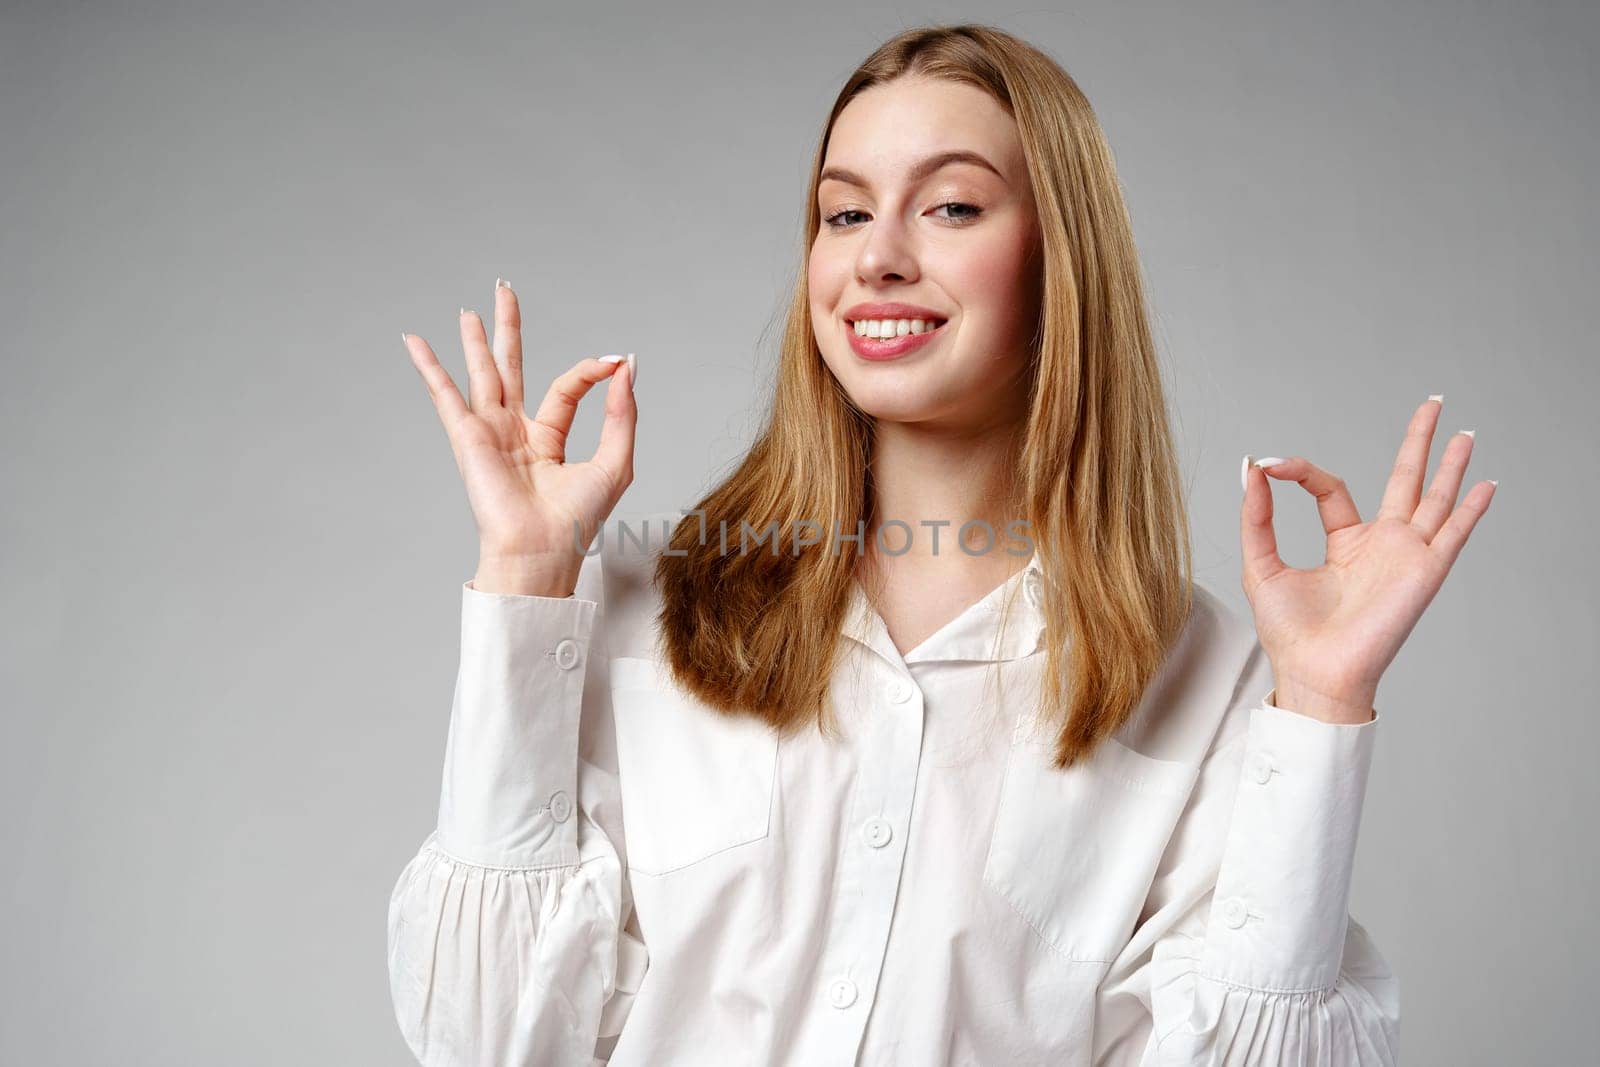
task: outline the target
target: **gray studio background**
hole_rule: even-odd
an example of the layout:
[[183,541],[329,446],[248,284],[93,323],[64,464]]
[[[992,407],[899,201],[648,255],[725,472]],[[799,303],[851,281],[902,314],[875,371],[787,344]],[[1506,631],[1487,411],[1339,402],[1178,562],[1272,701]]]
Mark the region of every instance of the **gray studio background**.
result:
[[[581,355],[637,352],[640,449],[625,512],[685,507],[748,443],[763,402],[784,300],[799,260],[804,170],[828,105],[846,73],[880,41],[909,24],[977,18],[1022,34],[1059,58],[1094,102],[1115,150],[1148,276],[1191,496],[1199,578],[1239,604],[1237,526],[1241,454],[1304,454],[1345,477],[1370,518],[1408,414],[1430,392],[1447,394],[1441,431],[1478,430],[1470,478],[1501,478],[1496,500],[1378,693],[1384,720],[1364,816],[1352,906],[1401,976],[1405,1061],[1414,1064],[1569,1064],[1585,1061],[1596,969],[1596,584],[1596,171],[1600,10],[1586,3],[1109,3],[986,5],[815,2],[757,9],[746,4],[563,8],[516,5],[5,4],[0,19],[0,438],[3,740],[0,744],[0,1061],[9,1064],[393,1064],[407,1061],[387,996],[384,919],[390,887],[433,824],[457,651],[461,585],[475,567],[475,531],[449,448],[398,334],[421,332],[465,386],[456,308],[489,309],[497,274],[517,285],[526,315],[530,396]],[[1289,563],[1320,560],[1320,532],[1309,497],[1278,485],[1280,533]],[[590,401],[573,444],[586,457],[597,439],[599,400]]]

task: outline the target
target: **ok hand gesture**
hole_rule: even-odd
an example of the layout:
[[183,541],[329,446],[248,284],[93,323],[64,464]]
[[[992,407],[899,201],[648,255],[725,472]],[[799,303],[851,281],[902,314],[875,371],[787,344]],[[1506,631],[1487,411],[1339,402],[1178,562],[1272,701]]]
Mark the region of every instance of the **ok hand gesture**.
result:
[[[631,482],[637,412],[633,392],[633,356],[582,359],[552,381],[535,416],[525,415],[520,308],[511,286],[497,281],[495,300],[495,336],[492,350],[478,313],[462,308],[459,331],[468,366],[470,405],[421,336],[403,333],[403,341],[432,398],[463,478],[480,537],[480,563],[473,585],[479,591],[563,597],[574,592],[583,552]],[[604,421],[596,454],[587,461],[567,463],[566,443],[579,402],[594,384],[609,375],[613,379],[606,392]]]
[[[1494,496],[1496,482],[1474,483],[1458,507],[1456,502],[1474,442],[1471,430],[1458,433],[1449,440],[1427,495],[1422,487],[1443,397],[1429,397],[1412,416],[1375,519],[1364,523],[1343,481],[1303,458],[1244,460],[1241,529],[1244,590],[1251,606],[1259,639],[1274,669],[1277,706],[1329,722],[1350,724],[1371,721],[1377,682],[1442,584],[1468,536]],[[1299,484],[1315,498],[1327,538],[1325,563],[1312,569],[1289,568],[1278,555],[1268,475]]]

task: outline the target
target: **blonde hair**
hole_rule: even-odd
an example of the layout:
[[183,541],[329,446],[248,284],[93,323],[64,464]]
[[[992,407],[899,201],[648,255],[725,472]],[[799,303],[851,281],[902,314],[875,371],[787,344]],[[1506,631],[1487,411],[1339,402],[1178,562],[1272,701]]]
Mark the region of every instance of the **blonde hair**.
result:
[[[1029,412],[1014,449],[1017,491],[1042,573],[1047,658],[1039,695],[1041,720],[1058,724],[1054,763],[1063,770],[1086,758],[1130,717],[1189,615],[1193,583],[1188,524],[1130,223],[1106,138],[1083,92],[1053,58],[993,26],[963,25],[913,28],[884,43],[850,76],[836,99],[815,153],[807,196],[806,243],[819,232],[818,182],[833,124],[847,104],[862,91],[908,74],[948,79],[988,91],[1013,116],[1020,135],[1040,225],[1043,300],[1034,345]],[[856,556],[832,549],[829,532],[871,529],[873,420],[855,406],[820,358],[809,310],[808,255],[803,254],[785,325],[774,392],[763,431],[731,473],[678,522],[653,571],[663,602],[659,618],[663,653],[677,682],[716,709],[757,717],[786,735],[810,723],[829,733],[838,727],[827,697],[841,650],[840,623],[849,603]],[[808,520],[822,526],[823,542],[801,552],[723,551],[715,531],[777,528],[785,539]]]

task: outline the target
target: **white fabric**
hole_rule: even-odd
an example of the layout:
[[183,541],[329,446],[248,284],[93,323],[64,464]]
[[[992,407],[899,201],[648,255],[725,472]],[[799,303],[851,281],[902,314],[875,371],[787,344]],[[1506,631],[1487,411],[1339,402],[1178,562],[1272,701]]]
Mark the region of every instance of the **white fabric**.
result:
[[[1345,910],[1376,724],[1329,725],[1271,705],[1271,672],[1248,618],[1199,585],[1189,625],[1130,722],[1085,765],[1062,774],[1048,766],[1051,733],[1030,718],[1043,663],[1042,576],[1034,562],[902,657],[858,586],[831,692],[844,735],[780,737],[756,722],[719,716],[672,684],[657,653],[650,555],[612,544],[585,561],[576,596],[563,599],[462,592],[461,658],[449,728],[437,827],[400,874],[388,907],[388,959],[394,1009],[406,1042],[423,1065],[914,1065],[1395,1064],[1398,1053],[1398,984],[1371,938]],[[666,527],[658,514],[649,528],[654,551]]]

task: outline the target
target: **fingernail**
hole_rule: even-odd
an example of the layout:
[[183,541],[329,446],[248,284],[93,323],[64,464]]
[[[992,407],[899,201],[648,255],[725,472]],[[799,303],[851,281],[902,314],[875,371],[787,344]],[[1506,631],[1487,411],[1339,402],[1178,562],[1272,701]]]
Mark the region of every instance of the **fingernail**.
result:
[[1489,480],[1491,485],[1493,485],[1497,487],[1499,481],[1495,480]]
[[1432,394],[1427,398],[1431,401],[1437,401],[1442,404],[1444,398],[1444,394]]
[[605,355],[607,356],[598,357],[599,361],[605,363],[619,363],[624,361],[626,357],[619,355]]
[[1269,467],[1285,461],[1280,457],[1264,457],[1254,461],[1254,466],[1261,468]]
[[636,366],[634,353],[628,353],[626,359],[627,364],[629,371],[630,387],[636,383]]
[[1475,429],[1460,430],[1459,432],[1475,439]]
[[509,283],[503,279],[497,277],[496,282],[496,288],[510,288]]
[[1240,471],[1241,489],[1246,491],[1248,487],[1248,470],[1252,463],[1253,459],[1252,455],[1246,454],[1243,458]]
[[408,346],[408,335],[406,332],[402,332],[401,336],[402,338],[402,344]]

